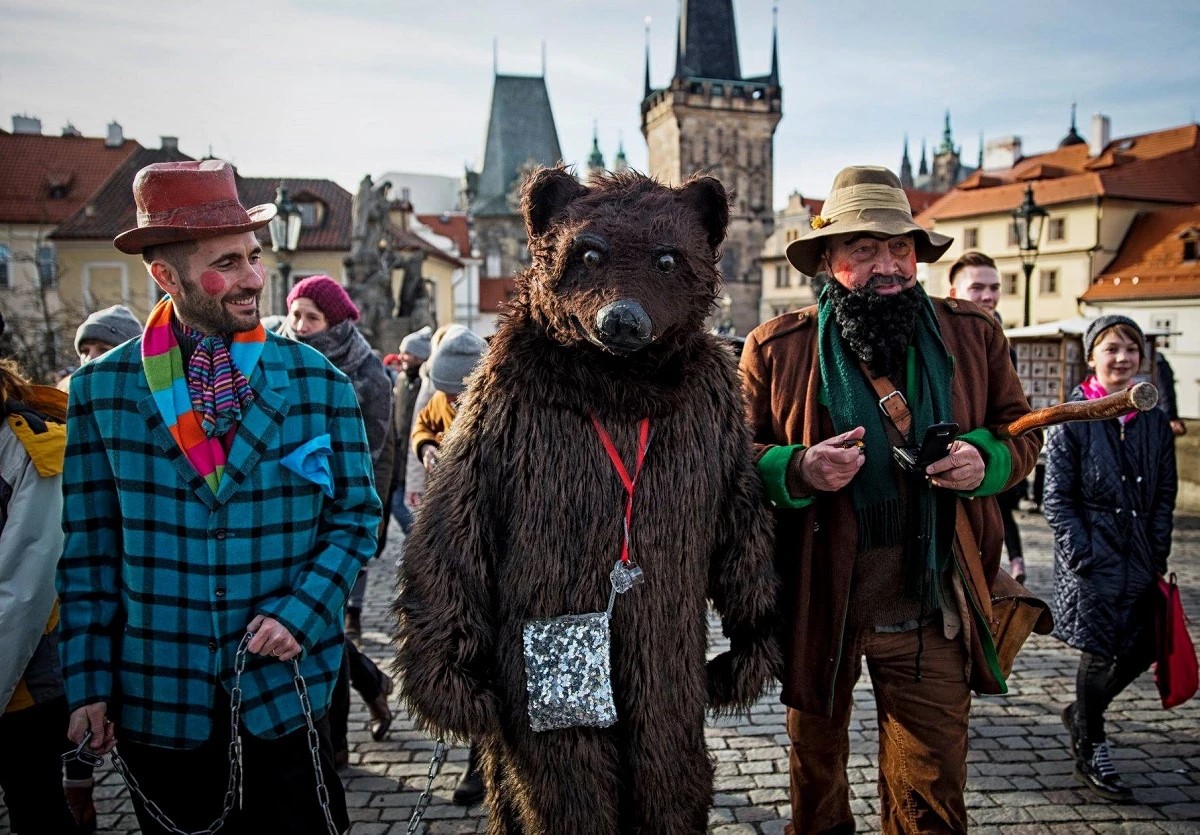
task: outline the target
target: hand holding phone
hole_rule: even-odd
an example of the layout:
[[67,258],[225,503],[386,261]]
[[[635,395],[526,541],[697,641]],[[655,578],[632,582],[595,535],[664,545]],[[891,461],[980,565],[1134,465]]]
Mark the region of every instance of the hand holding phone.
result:
[[930,465],[944,458],[949,452],[949,448],[959,431],[959,424],[952,422],[932,424],[926,430],[915,464],[918,470],[922,472]]

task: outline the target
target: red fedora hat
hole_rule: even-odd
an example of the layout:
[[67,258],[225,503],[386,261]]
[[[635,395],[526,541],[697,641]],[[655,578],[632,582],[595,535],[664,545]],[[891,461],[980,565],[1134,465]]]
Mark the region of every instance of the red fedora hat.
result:
[[126,254],[140,254],[146,247],[190,240],[196,240],[256,230],[266,225],[277,214],[274,204],[264,204],[245,210],[238,198],[233,166],[222,160],[195,161],[156,163],[141,169],[135,177],[133,191],[137,209],[137,227],[123,232],[114,239],[115,247]]

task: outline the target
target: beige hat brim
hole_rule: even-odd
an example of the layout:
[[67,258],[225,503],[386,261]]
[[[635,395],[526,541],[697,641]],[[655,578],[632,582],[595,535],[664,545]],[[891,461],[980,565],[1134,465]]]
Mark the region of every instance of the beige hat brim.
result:
[[907,213],[893,209],[866,209],[851,217],[832,220],[819,228],[810,230],[787,246],[785,253],[788,260],[798,271],[810,276],[816,275],[824,248],[824,239],[831,236],[862,233],[885,235],[890,237],[907,234],[913,235],[918,262],[934,263],[946,252],[953,242],[953,238],[927,230],[915,223]]

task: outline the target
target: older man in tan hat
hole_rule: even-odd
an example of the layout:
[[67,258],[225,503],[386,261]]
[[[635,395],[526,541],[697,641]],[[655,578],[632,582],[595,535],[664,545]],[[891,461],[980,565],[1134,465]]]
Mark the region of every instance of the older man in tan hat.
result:
[[141,253],[149,274],[166,295],[150,313],[143,333],[84,366],[71,378],[63,481],[65,546],[58,568],[62,656],[72,740],[96,755],[111,751],[128,784],[142,833],[185,831],[324,833],[348,829],[344,792],[333,767],[326,714],[343,655],[342,608],[353,579],[373,553],[381,513],[362,419],[352,385],[321,354],[262,328],[257,307],[265,270],[255,232],[274,216],[273,206],[242,207],[232,166],[220,160],[151,164],[133,182],[138,225],[114,239],[121,252]]
[[988,629],[991,585],[999,563],[1002,527],[994,495],[1029,472],[1041,443],[1037,435],[1002,442],[990,430],[1029,411],[998,323],[980,307],[952,299],[930,299],[916,280],[917,263],[938,260],[952,240],[917,226],[897,176],[883,168],[856,165],[840,172],[812,230],[789,245],[786,256],[799,271],[831,277],[815,306],[771,320],[750,333],[741,359],[760,474],[777,513],[777,559],[784,579],[784,672],[782,698],[788,707],[793,833],[854,831],[846,774],[852,694],[865,655],[879,715],[881,816],[884,832],[963,832],[968,826],[963,797],[970,692],[1005,692]]

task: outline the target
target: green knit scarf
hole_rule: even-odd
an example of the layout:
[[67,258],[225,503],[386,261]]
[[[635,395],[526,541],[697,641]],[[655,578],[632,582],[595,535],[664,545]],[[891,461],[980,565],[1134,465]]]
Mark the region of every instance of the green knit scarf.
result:
[[[910,477],[908,526],[901,516],[896,467],[878,398],[857,360],[843,340],[833,310],[832,295],[827,288],[821,295],[818,308],[819,361],[822,382],[833,427],[839,435],[861,425],[865,428],[865,463],[852,482],[853,500],[857,516],[860,553],[870,548],[905,544],[905,595],[921,601],[928,613],[940,606],[940,577],[948,558],[953,535],[954,495],[949,490],[933,489],[922,475]],[[919,444],[928,425],[953,420],[950,397],[952,362],[941,338],[933,306],[919,284],[915,289],[922,301],[907,353],[906,397],[913,420],[909,444]],[[909,538],[903,538],[907,526]]]

